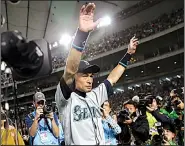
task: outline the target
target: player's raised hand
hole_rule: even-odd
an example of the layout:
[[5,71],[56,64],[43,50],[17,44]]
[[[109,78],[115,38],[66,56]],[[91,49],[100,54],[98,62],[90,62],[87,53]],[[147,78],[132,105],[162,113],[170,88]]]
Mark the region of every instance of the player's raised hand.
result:
[[130,44],[129,42],[127,53],[132,54],[134,54],[136,51],[136,49],[139,43],[138,39],[134,36],[130,41]]
[[100,20],[98,20],[95,22],[93,21],[94,17],[95,5],[94,3],[90,3],[86,5],[83,5],[80,11],[79,22],[79,29],[82,31],[87,32],[91,31],[99,24]]

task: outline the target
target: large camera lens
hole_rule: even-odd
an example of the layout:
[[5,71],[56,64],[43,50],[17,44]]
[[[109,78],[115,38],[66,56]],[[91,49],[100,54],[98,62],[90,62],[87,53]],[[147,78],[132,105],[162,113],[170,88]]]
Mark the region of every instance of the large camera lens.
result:
[[48,105],[43,108],[44,114],[48,114],[52,112],[53,110],[52,111],[52,106]]
[[10,0],[8,1],[12,4],[16,4],[20,3],[20,0]]

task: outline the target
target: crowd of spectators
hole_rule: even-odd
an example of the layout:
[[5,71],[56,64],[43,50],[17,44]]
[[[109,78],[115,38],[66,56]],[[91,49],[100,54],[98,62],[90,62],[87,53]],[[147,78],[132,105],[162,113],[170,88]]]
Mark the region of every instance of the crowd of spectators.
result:
[[170,81],[166,80],[160,80],[160,86],[158,86],[153,82],[140,84],[139,86],[131,86],[127,91],[119,92],[115,92],[115,93],[110,99],[111,104],[112,106],[113,112],[119,113],[118,112],[121,110],[122,104],[120,104],[136,95],[140,96],[144,96],[141,94],[144,94],[149,93],[153,95],[158,96],[158,95],[164,98],[167,98],[165,97],[169,96],[169,92],[174,89],[176,89],[180,87],[184,87],[184,78],[182,75],[179,79],[179,77],[172,77]]
[[[140,97],[144,96],[142,95],[151,94],[157,96],[161,96],[165,102],[165,100],[168,96],[169,98],[169,94],[171,90],[176,89],[183,87],[184,87],[184,76],[182,75],[178,75],[178,78],[177,76],[173,77],[169,77],[170,81],[168,80],[162,79],[160,80],[158,86],[155,81],[150,81],[147,83],[142,83],[137,86],[135,85],[128,87],[130,88],[122,92],[120,91],[115,90],[114,94],[109,98],[109,102],[111,103],[112,115],[117,114],[121,111],[123,107],[123,103],[128,100],[137,95]],[[18,130],[22,136],[25,143],[28,143],[28,128],[27,128],[24,120],[22,119],[17,119],[20,121],[18,125]],[[21,113],[21,117],[24,117],[26,113],[29,113],[29,111],[24,112]],[[28,108],[27,108],[28,110],[30,109]],[[32,108],[31,110],[33,110]]]
[[162,31],[166,29],[168,29],[184,21],[184,9],[179,9],[169,14],[162,14],[161,16],[154,20],[153,21],[144,23],[140,25],[136,25],[129,28],[121,31],[117,33],[113,33],[111,36],[107,36],[97,42],[95,42],[91,44],[87,44],[87,47],[84,54],[85,54],[87,58],[89,57],[93,57],[101,53],[102,53],[119,48],[122,46],[127,45],[132,37],[135,35],[139,39],[145,38],[149,36]]
[[162,2],[164,0],[143,0],[141,1],[140,1],[136,4],[130,7],[123,10],[115,15],[114,20],[122,20],[127,18],[135,14],[140,12],[141,11],[149,8],[157,4],[158,3]]
[[[151,54],[145,54],[143,58],[138,58],[137,54],[133,56],[129,62],[129,65],[136,63],[140,61],[146,60],[154,57],[162,55],[166,53],[172,52],[182,48],[183,47],[182,44],[177,43],[177,44],[172,45],[160,48],[156,49],[158,50],[153,50],[149,53]],[[58,80],[53,80],[50,82],[44,79],[41,79],[34,82],[29,83],[19,87],[18,94],[23,94],[31,92],[34,92],[36,89],[37,88],[43,89],[48,88],[54,86],[56,86],[58,82]],[[109,71],[113,69],[117,64],[117,63],[106,66],[101,66],[101,71]],[[3,90],[2,93],[3,94],[5,94]],[[6,82],[4,82],[5,84],[3,85],[6,85]],[[11,79],[10,76],[9,79]],[[7,92],[6,90],[5,92]],[[9,93],[11,93],[10,91]]]

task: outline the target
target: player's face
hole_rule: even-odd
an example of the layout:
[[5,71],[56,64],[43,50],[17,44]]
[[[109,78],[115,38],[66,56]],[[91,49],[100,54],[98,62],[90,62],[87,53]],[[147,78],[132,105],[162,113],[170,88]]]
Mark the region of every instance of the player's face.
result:
[[76,89],[82,92],[85,92],[86,93],[91,91],[92,90],[93,78],[93,74],[91,73],[84,74],[82,73],[77,73],[75,76]]

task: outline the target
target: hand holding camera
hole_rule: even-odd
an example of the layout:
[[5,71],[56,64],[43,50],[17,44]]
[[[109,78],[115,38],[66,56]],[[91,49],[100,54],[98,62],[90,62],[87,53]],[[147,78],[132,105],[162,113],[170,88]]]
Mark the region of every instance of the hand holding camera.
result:
[[52,121],[54,119],[54,115],[52,111],[51,113],[45,115],[45,117],[50,119]]
[[40,121],[41,115],[43,115],[43,107],[39,106],[38,108],[37,106],[35,119],[36,120],[38,121],[39,119]]

